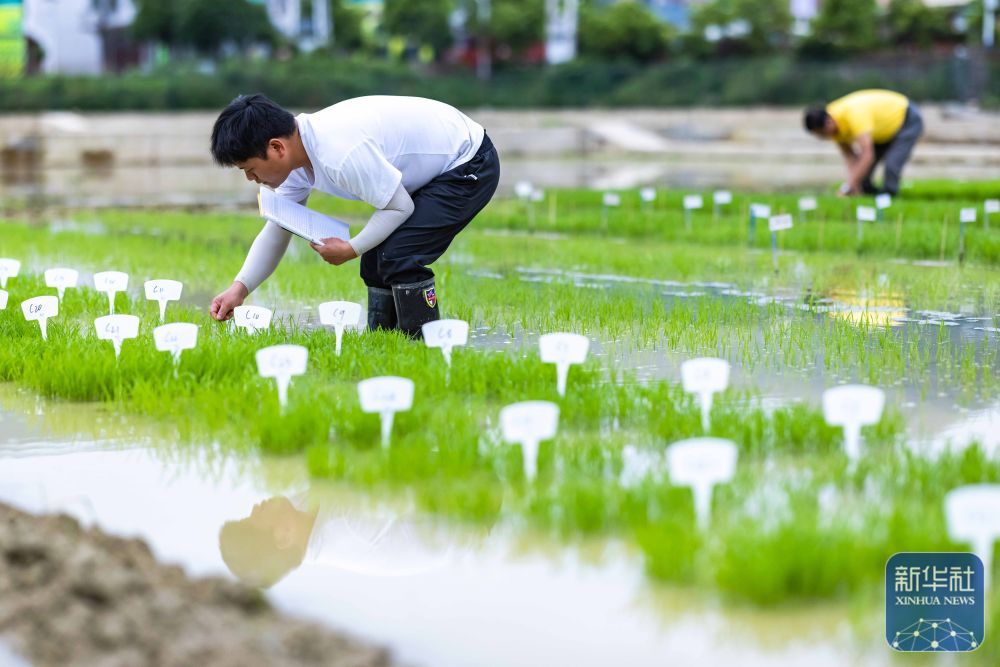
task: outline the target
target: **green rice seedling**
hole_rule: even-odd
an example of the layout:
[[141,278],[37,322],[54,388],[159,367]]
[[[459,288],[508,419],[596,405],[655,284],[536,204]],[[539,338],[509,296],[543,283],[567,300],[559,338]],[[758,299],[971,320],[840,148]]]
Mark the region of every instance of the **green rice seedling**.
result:
[[[944,492],[962,483],[997,480],[996,464],[977,447],[930,464],[909,451],[904,398],[922,394],[978,407],[1000,395],[996,334],[892,319],[932,309],[986,316],[1000,312],[997,232],[970,233],[970,260],[966,267],[913,265],[912,260],[939,256],[941,218],[955,207],[953,201],[894,202],[905,234],[889,223],[870,227],[860,257],[854,251],[852,202],[820,197],[819,223],[803,222],[783,241],[789,269],[774,277],[767,253],[746,250],[746,205],[760,198],[776,211],[795,211],[795,195],[740,196],[714,219],[709,211],[692,213],[690,232],[684,224],[680,192],[660,192],[656,205],[643,211],[637,196],[625,195],[608,238],[601,236],[600,192],[560,191],[553,236],[527,232],[523,211],[498,200],[460,237],[436,268],[445,314],[466,319],[485,336],[455,353],[450,374],[438,353],[390,332],[348,333],[338,357],[331,332],[315,327],[315,305],[332,297],[361,301],[365,292],[352,267],[329,268],[302,244],[293,243],[284,263],[252,300],[277,310],[272,329],[253,336],[210,320],[204,310],[213,293],[230,282],[261,222],[246,213],[100,211],[81,214],[81,225],[5,223],[0,254],[24,259],[24,273],[9,284],[10,306],[0,314],[0,379],[55,399],[96,402],[106,414],[135,415],[162,428],[179,450],[194,451],[210,442],[229,451],[274,455],[304,464],[310,474],[374,496],[399,496],[434,514],[481,527],[503,522],[572,542],[610,538],[630,545],[654,579],[708,587],[730,599],[766,606],[811,599],[868,599],[892,550],[947,548],[940,507]],[[710,434],[735,441],[741,454],[737,478],[717,490],[710,533],[697,531],[690,491],[670,485],[661,458],[667,444],[702,433],[698,404],[677,385],[679,363],[694,356],[720,356],[732,363],[736,379],[714,402]],[[53,264],[72,264],[87,273],[113,267],[132,273],[133,291],[119,301],[119,311],[141,316],[140,336],[126,343],[117,362],[108,342],[96,340],[92,319],[106,311],[105,297],[85,287],[70,291],[46,343],[16,309],[21,299],[47,292],[38,273]],[[818,406],[821,388],[848,381],[884,386],[890,398],[881,423],[864,431],[865,453],[855,470],[848,469],[840,431],[825,424]],[[501,441],[496,417],[504,405],[526,399],[552,400],[560,405],[560,434],[541,445],[537,479],[525,480],[520,448]],[[168,311],[169,319],[199,324],[199,347],[185,352],[178,366],[152,345],[157,306],[138,297],[137,285],[147,278],[183,279],[186,298]],[[361,412],[356,383],[379,374],[412,377],[418,389],[413,409],[396,416],[392,446],[380,447],[378,416]],[[589,362],[574,369],[566,398],[557,396],[554,371],[538,359],[537,336],[552,331],[577,331],[593,339]],[[287,409],[280,412],[273,383],[256,375],[254,351],[279,342],[303,345],[309,349],[308,372],[292,381]],[[317,198],[317,208],[362,222],[366,207]],[[908,521],[914,492],[927,523]],[[630,469],[635,451],[653,462],[645,472]]]

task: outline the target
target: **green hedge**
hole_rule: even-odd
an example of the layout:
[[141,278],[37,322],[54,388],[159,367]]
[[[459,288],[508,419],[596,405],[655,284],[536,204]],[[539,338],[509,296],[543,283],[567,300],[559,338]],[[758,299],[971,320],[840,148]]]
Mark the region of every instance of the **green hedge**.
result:
[[[262,91],[289,107],[318,108],[340,99],[367,94],[417,94],[447,101],[458,106],[525,107],[747,105],[756,104],[804,104],[834,97],[860,87],[889,87],[921,101],[960,99],[966,95],[967,61],[925,55],[899,60],[804,62],[787,56],[715,61],[677,60],[649,66],[626,63],[578,61],[557,67],[508,68],[499,70],[490,82],[479,81],[466,71],[432,72],[397,63],[325,56],[301,57],[285,62],[239,60],[221,64],[209,75],[184,66],[147,74],[134,73],[115,77],[82,77],[48,76],[0,81],[0,107],[8,112],[53,109],[108,110],[216,109],[241,92]],[[982,103],[1000,104],[1000,58],[987,63],[991,74]]]

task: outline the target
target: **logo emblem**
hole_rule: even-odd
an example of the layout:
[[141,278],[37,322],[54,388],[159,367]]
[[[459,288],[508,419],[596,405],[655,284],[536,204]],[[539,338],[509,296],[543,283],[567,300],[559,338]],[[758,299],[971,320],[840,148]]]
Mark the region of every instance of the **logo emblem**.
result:
[[886,564],[886,640],[894,650],[908,652],[964,652],[976,650],[984,639],[984,569],[982,561],[973,553],[896,553]]
[[436,291],[437,290],[433,287],[423,290],[424,299],[429,308],[434,308],[437,302]]

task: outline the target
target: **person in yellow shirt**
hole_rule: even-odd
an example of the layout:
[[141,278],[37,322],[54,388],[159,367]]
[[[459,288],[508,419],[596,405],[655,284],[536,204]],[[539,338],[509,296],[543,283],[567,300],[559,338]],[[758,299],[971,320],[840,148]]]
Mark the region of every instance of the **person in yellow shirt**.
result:
[[[817,106],[806,109],[804,116],[805,129],[819,138],[832,140],[837,143],[846,161],[848,176],[839,193],[847,195],[888,193],[894,195],[898,194],[902,171],[923,131],[923,121],[918,109],[904,95],[888,90],[871,89],[853,92],[824,106]],[[872,181],[875,168],[880,162],[884,162],[884,174],[882,186],[877,188]]]

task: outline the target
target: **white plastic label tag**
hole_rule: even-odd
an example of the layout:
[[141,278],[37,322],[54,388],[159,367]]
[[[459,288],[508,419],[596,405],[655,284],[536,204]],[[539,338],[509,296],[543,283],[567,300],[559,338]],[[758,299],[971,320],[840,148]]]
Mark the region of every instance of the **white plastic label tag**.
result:
[[23,301],[21,305],[25,319],[29,321],[38,321],[40,328],[42,339],[47,341],[47,320],[58,315],[59,309],[59,302],[56,296],[48,295],[36,297]]
[[875,207],[863,206],[858,206],[856,209],[856,217],[858,221],[867,222],[874,222],[877,218],[877,213]]
[[179,362],[182,351],[196,348],[197,341],[198,326],[192,323],[176,322],[156,327],[153,332],[156,349],[162,352],[169,352],[172,356],[175,364]]
[[714,393],[724,391],[728,386],[730,371],[730,366],[728,362],[722,359],[714,358],[695,358],[682,363],[681,367],[682,385],[685,392],[698,394],[701,404],[703,429],[708,433],[710,426],[710,414]]
[[422,325],[422,332],[425,343],[428,347],[441,349],[447,365],[451,366],[451,352],[453,347],[467,345],[469,326],[466,321],[455,319],[443,319],[429,322]]
[[858,423],[862,425],[869,425],[877,423],[881,417],[884,404],[884,393],[881,389],[865,385],[843,385],[826,390],[823,395],[823,407],[824,417],[829,424],[842,426],[849,423]]
[[15,277],[19,274],[20,268],[20,261],[9,258],[0,258],[0,288],[6,289],[8,279]]
[[335,329],[336,346],[335,350],[337,355],[341,355],[343,333],[346,327],[357,327],[360,321],[362,310],[360,304],[347,301],[331,301],[320,304],[318,310],[321,323],[325,326],[331,326]]
[[59,301],[63,299],[66,289],[78,287],[79,273],[77,270],[69,268],[52,268],[45,271],[44,276],[46,286],[57,290]]
[[94,274],[93,278],[95,288],[99,291],[107,294],[109,301],[109,314],[114,315],[115,295],[119,292],[127,291],[129,279],[128,274],[117,271],[105,271]]
[[98,340],[110,340],[113,344],[116,358],[120,355],[122,344],[124,340],[136,338],[138,334],[139,318],[132,315],[123,315],[119,314],[100,317],[94,320]]
[[382,376],[364,380],[358,383],[359,398],[362,410],[367,413],[379,413],[381,420],[381,440],[383,448],[389,447],[394,416],[396,412],[411,410],[414,393],[414,382],[407,378],[392,376]]
[[267,308],[259,306],[252,306],[242,305],[235,308],[233,317],[234,325],[239,328],[245,329],[252,334],[268,329],[270,326],[273,314],[271,310]]
[[414,382],[407,378],[392,376],[381,376],[361,381],[358,385],[360,403],[363,411],[369,413],[379,413],[387,410],[395,412],[409,410],[412,406],[414,391]]
[[949,492],[945,497],[945,516],[951,540],[972,544],[973,550],[983,562],[986,581],[985,589],[989,591],[989,581],[992,568],[994,545],[1000,534],[1000,484],[978,484],[960,487]]
[[560,396],[565,396],[569,365],[574,364],[581,364],[585,362],[589,348],[589,339],[579,334],[569,333],[551,333],[540,336],[539,343],[541,360],[545,363],[554,363],[557,368],[557,390]]
[[822,402],[824,417],[828,424],[843,427],[845,439],[844,445],[846,453],[852,463],[860,459],[860,430],[862,426],[874,424],[880,420],[885,400],[885,394],[881,389],[865,385],[843,385],[826,390],[823,395]]
[[537,471],[537,456],[540,442],[555,437],[558,428],[559,408],[553,403],[545,401],[527,401],[508,405],[500,411],[500,425],[503,439],[507,442],[520,444],[522,448],[522,456],[525,476],[529,481],[535,478]]
[[949,534],[958,541],[970,541],[984,533],[993,537],[1000,536],[1000,484],[976,484],[957,488],[947,494],[945,505]]
[[785,214],[781,215],[773,216],[769,218],[769,230],[773,232],[785,230],[792,228],[793,224],[793,220],[791,214]]
[[305,374],[308,360],[308,349],[299,345],[283,344],[263,348],[257,351],[255,355],[260,377],[273,378],[277,381],[279,404],[283,410],[287,404],[287,398],[288,390],[292,377]]
[[728,384],[730,369],[729,363],[723,359],[706,357],[693,359],[683,362],[681,366],[682,383],[685,391],[690,393],[717,392],[725,390]]
[[144,284],[146,299],[158,302],[160,315],[160,322],[165,321],[165,314],[168,302],[180,300],[184,284],[176,280],[160,279],[146,281]]
[[717,484],[729,482],[735,474],[738,452],[736,445],[732,441],[716,438],[694,438],[677,442],[669,446],[666,451],[667,462],[671,480],[674,485],[690,486],[694,495],[697,523],[702,530],[706,530],[710,522],[712,489]]
[[703,207],[703,199],[701,195],[685,195],[683,199],[683,208],[686,210],[699,209]]
[[530,198],[534,189],[532,184],[530,182],[520,181],[515,186],[515,194],[519,199],[526,200]]

